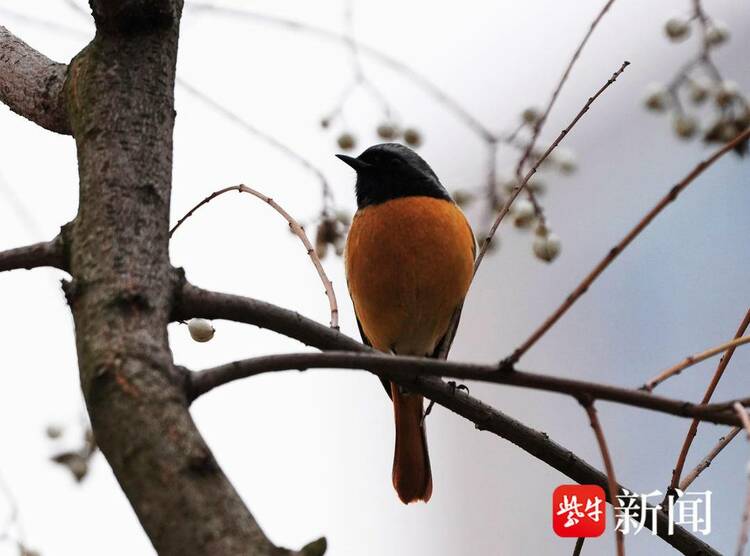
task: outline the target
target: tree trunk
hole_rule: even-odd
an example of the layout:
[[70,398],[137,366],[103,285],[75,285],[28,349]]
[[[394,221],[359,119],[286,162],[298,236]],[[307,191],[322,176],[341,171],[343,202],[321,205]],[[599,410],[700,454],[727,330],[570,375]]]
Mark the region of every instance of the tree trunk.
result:
[[269,542],[214,459],[190,416],[181,375],[175,370],[166,334],[177,278],[169,262],[168,233],[172,163],[172,139],[175,116],[173,93],[182,0],[131,1],[91,0],[98,31],[93,41],[71,62],[65,87],[67,108],[78,154],[80,189],[79,215],[65,230],[72,281],[64,288],[74,316],[81,383],[96,439],[159,555],[261,555],[289,553]]

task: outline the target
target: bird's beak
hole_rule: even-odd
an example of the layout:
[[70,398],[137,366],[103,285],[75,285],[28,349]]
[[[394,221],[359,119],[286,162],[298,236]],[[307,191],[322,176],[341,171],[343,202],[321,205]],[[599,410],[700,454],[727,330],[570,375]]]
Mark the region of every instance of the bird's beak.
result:
[[357,158],[346,155],[340,154],[334,155],[358,172],[366,169],[371,167],[371,165]]

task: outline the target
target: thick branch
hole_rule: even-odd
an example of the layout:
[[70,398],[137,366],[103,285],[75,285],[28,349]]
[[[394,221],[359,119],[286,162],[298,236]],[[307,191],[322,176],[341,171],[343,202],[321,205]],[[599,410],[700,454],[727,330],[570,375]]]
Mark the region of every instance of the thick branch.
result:
[[166,28],[173,27],[179,20],[183,5],[183,0],[90,0],[93,15],[98,31],[117,33],[140,33],[146,30],[154,30],[158,28]]
[[481,381],[566,394],[576,398],[584,397],[614,402],[684,417],[693,417],[703,421],[737,426],[741,424],[734,412],[693,404],[687,401],[655,396],[642,391],[589,382],[514,370],[504,370],[501,366],[443,361],[437,359],[344,351],[328,351],[324,353],[293,353],[256,357],[200,371],[193,376],[191,394],[196,397],[220,385],[239,379],[267,372],[296,369],[303,370],[311,368],[342,369],[363,369],[408,385],[422,377],[429,376]]
[[0,26],[0,100],[16,113],[53,132],[70,135],[71,130],[64,99],[63,90],[67,69],[67,65],[52,61],[12,34],[4,27]]
[[[274,305],[244,297],[207,291],[185,283],[175,304],[174,320],[201,317],[234,320],[270,329],[322,350],[334,349],[367,352],[372,349],[339,332],[293,312]],[[570,451],[549,439],[548,435],[533,429],[440,380],[433,378],[426,378],[411,384],[412,389],[428,397],[437,403],[475,423],[476,428],[489,431],[513,443],[533,456],[581,484],[597,484],[607,489],[607,477]],[[664,512],[657,512],[657,534],[683,554],[719,555],[717,551],[681,527],[675,526],[673,535],[667,535],[668,517]]]
[[95,39],[71,61],[66,93],[77,150],[80,185],[79,212],[69,234],[70,270],[73,279],[65,288],[74,319],[81,384],[96,440],[158,554],[165,556],[219,554],[223,556],[277,556],[291,552],[274,546],[267,538],[220,467],[191,419],[180,374],[175,370],[166,332],[177,280],[169,261],[169,215],[172,175],[172,144],[175,113],[173,98],[181,0],[91,0],[98,28]]
[[5,251],[0,253],[0,272],[17,269],[29,269],[41,267],[53,267],[67,271],[67,262],[65,258],[63,243],[63,239],[59,236],[51,241],[38,243]]

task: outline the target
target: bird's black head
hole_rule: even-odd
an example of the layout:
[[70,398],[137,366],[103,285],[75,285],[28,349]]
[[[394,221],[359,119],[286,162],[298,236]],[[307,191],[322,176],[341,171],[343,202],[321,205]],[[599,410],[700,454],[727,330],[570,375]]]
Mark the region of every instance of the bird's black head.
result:
[[371,146],[356,158],[344,155],[335,155],[357,171],[356,193],[358,208],[381,203],[397,198],[409,196],[425,196],[448,200],[452,199],[428,164],[416,153],[406,146],[395,143],[385,143]]

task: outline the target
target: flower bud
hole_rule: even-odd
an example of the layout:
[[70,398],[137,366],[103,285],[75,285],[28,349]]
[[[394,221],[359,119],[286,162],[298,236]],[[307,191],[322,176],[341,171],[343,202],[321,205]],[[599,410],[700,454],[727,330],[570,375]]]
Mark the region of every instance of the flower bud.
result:
[[546,262],[552,262],[559,254],[561,250],[561,242],[558,236],[553,233],[546,233],[542,235],[537,234],[532,244],[533,251],[536,257]]
[[677,18],[670,18],[665,25],[665,31],[670,40],[675,41],[679,41],[683,40],[689,36],[690,28],[689,23],[683,19]]
[[673,121],[673,127],[676,134],[681,138],[687,139],[693,136],[697,129],[697,122],[693,117],[683,114],[678,114]]
[[528,124],[532,125],[538,122],[541,117],[541,112],[537,108],[533,107],[528,107],[522,112],[521,117],[524,122]]
[[726,42],[729,37],[729,31],[726,25],[721,22],[713,22],[706,31],[705,39],[708,44],[712,46],[718,46]]
[[192,318],[188,323],[188,329],[193,340],[197,342],[206,342],[210,340],[214,337],[215,330],[210,320],[199,318]]
[[739,93],[739,89],[736,83],[729,81],[722,81],[719,85],[715,93],[715,102],[721,107],[725,107],[729,106]]
[[57,439],[61,437],[63,433],[63,428],[59,425],[55,424],[51,424],[46,427],[45,432],[46,436],[50,439],[53,440]]
[[413,147],[419,147],[422,142],[422,138],[421,133],[417,130],[413,128],[407,128],[404,132],[403,137],[405,142],[409,145]]
[[514,218],[514,224],[520,228],[526,228],[533,222],[535,215],[534,207],[531,202],[525,199],[519,199],[514,202],[512,206]]
[[661,84],[653,84],[649,86],[644,102],[645,106],[650,110],[657,111],[664,111],[669,103],[669,98],[667,90]]
[[575,156],[571,150],[562,147],[555,150],[555,159],[562,173],[567,174],[573,173],[577,168]]
[[710,85],[703,80],[692,80],[689,86],[689,95],[691,100],[696,104],[701,104],[708,98]]
[[354,135],[348,132],[342,132],[337,139],[338,146],[344,150],[349,150],[353,149],[356,143],[356,139],[355,139]]
[[397,127],[393,123],[389,122],[383,122],[377,126],[376,130],[377,134],[381,139],[388,140],[392,140],[396,138],[398,134]]

